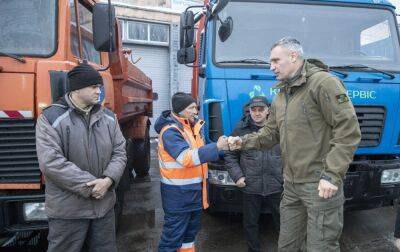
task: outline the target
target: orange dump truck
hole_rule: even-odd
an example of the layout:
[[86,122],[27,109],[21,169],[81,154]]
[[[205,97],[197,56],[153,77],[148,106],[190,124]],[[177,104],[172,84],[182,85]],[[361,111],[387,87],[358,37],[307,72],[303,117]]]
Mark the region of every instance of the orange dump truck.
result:
[[138,176],[145,176],[148,172],[150,156],[149,151],[149,119],[152,115],[153,92],[151,80],[140,70],[128,61],[129,52],[122,50],[121,31],[112,7],[89,0],[19,0],[17,1],[0,1],[0,183],[0,246],[5,246],[23,239],[27,243],[34,241],[42,232],[47,230],[47,223],[44,211],[44,192],[45,182],[39,168],[35,146],[35,125],[36,119],[43,109],[55,101],[68,90],[66,73],[80,62],[85,60],[101,72],[104,82],[101,98],[101,102],[116,113],[127,141],[128,165],[117,192],[118,193],[117,212],[121,212],[121,205],[123,201],[123,192],[129,184],[130,171],[134,168]]

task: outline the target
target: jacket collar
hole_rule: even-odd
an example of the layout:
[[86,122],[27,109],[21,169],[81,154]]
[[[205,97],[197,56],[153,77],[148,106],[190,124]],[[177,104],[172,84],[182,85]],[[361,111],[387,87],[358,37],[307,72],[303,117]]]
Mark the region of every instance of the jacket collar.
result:
[[[64,99],[66,103],[69,107],[70,108],[78,113],[82,114],[85,112],[83,111],[74,105],[72,101],[70,100],[69,93],[68,93],[64,95],[63,99]],[[101,105],[99,104],[94,104],[90,112],[91,115],[93,115],[97,113],[101,110]]]
[[306,83],[307,78],[306,77],[307,74],[306,67],[308,63],[307,60],[304,60],[304,62],[301,68],[299,70],[301,71],[298,73],[296,73],[295,77],[292,78],[292,80],[285,81],[281,81],[275,85],[275,88],[281,89],[282,88],[286,88],[297,87],[301,86],[305,83]]
[[317,59],[305,59],[304,62],[303,66],[301,69],[300,76],[294,80],[293,81],[293,82],[288,84],[287,82],[283,81],[276,84],[275,87],[276,88],[280,89],[287,88],[289,89],[293,87],[297,87],[301,86],[306,83],[307,79],[314,74],[318,72],[328,72],[330,68],[321,61]]
[[192,126],[189,120],[185,118],[177,116],[176,114],[172,113],[171,112],[171,117],[177,125],[177,126],[183,130],[186,128],[187,129],[193,131],[194,134],[196,135],[200,134],[201,128],[203,127],[204,123],[204,121],[199,119],[196,120],[194,125]]
[[[101,118],[103,109],[101,108],[103,107],[99,104],[95,104],[91,110],[90,113],[90,126],[91,126],[95,123]],[[66,102],[65,103],[70,109],[78,114],[84,115],[84,112],[80,109],[75,106],[72,102],[69,97],[69,96],[68,92],[67,95],[66,93],[62,99]]]
[[242,124],[244,128],[257,129],[257,130],[263,127],[261,126],[256,125],[250,115],[248,115],[246,116],[242,119],[243,123],[244,124]]

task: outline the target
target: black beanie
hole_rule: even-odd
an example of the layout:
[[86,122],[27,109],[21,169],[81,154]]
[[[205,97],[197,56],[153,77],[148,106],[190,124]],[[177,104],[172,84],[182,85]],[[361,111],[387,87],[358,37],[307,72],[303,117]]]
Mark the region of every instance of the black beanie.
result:
[[174,113],[177,114],[178,114],[185,109],[190,105],[193,103],[196,103],[196,100],[189,94],[181,92],[176,92],[172,97],[172,108]]
[[68,73],[69,91],[72,91],[84,88],[93,85],[103,85],[103,80],[100,74],[91,66],[87,64],[80,64],[75,67],[70,71]]

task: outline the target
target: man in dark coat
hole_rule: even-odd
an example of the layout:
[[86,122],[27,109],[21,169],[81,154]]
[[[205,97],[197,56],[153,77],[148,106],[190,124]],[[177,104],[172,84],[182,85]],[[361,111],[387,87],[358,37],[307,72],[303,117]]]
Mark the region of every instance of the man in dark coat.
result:
[[[260,150],[231,151],[226,153],[224,157],[229,174],[239,188],[242,188],[243,194],[243,223],[246,234],[248,246],[248,251],[261,251],[259,235],[259,229],[258,220],[263,208],[263,204],[267,204],[271,211],[275,228],[279,230],[279,206],[283,183],[282,172],[281,153],[279,145],[275,145],[273,148]],[[233,136],[242,136],[253,132],[257,132],[266,123],[268,114],[268,103],[266,98],[262,96],[258,96],[251,99],[249,105],[249,114],[244,116],[232,133]]]

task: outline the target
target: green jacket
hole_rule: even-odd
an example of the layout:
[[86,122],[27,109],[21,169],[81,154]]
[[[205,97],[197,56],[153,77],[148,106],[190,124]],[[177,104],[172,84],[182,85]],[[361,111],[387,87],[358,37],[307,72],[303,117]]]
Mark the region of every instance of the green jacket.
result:
[[353,106],[346,93],[346,89],[341,81],[328,73],[328,67],[319,60],[305,60],[299,78],[292,83],[288,84],[281,82],[275,86],[281,90],[273,100],[266,126],[257,132],[243,136],[242,149],[255,149],[270,148],[280,142],[282,151],[284,181],[294,183],[318,182],[323,175],[330,179],[333,184],[340,185],[353,158],[354,153],[361,139],[361,134],[357,117]]

